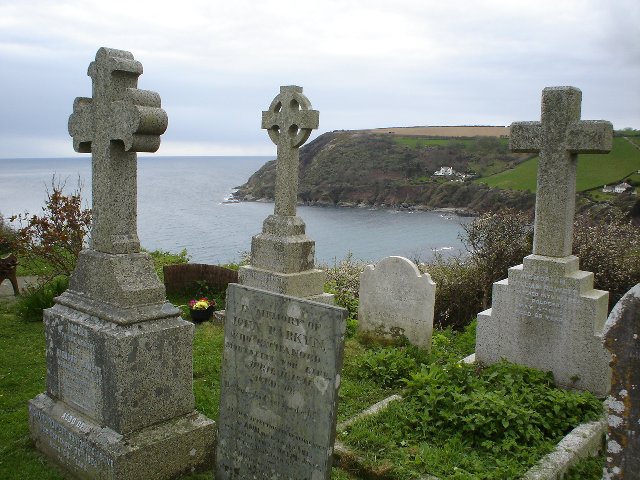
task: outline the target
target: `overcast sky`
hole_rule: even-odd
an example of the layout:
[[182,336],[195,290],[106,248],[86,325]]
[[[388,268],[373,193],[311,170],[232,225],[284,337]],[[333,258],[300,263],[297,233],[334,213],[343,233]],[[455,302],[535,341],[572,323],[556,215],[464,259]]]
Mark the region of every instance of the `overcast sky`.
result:
[[583,91],[582,118],[611,120],[615,128],[640,127],[640,2],[636,0],[295,0],[184,0],[167,2],[128,0],[0,0],[0,158],[76,156],[66,127],[75,96],[91,96],[91,80],[85,73],[99,46],[128,50],[145,66],[138,87],[159,92],[170,123],[157,155],[274,155],[275,147],[260,128],[261,115],[282,85],[300,85],[320,115],[320,128],[314,135],[333,130],[426,125],[507,125],[514,121],[539,119],[541,90],[546,86],[573,85]]

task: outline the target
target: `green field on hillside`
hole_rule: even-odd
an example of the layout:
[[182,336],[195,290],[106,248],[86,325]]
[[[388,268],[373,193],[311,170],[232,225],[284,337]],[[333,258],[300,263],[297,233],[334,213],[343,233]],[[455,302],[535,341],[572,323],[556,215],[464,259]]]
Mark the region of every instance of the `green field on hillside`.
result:
[[[608,154],[587,154],[579,155],[577,171],[577,191],[586,191],[605,184],[614,184],[640,169],[640,151],[623,138],[614,138],[612,151]],[[536,176],[538,164],[538,157],[523,163],[512,169],[487,177],[476,180],[477,183],[483,183],[493,187],[516,190],[527,190],[534,192],[536,188]]]
[[[478,143],[478,138],[490,138],[492,143],[494,141],[494,137],[466,137],[444,138],[435,138],[415,136],[396,136],[394,139],[397,144],[404,145],[415,148],[430,146],[447,146],[451,144],[462,144],[467,149],[473,149]],[[508,145],[508,138],[496,138],[495,141],[501,145],[506,146]]]

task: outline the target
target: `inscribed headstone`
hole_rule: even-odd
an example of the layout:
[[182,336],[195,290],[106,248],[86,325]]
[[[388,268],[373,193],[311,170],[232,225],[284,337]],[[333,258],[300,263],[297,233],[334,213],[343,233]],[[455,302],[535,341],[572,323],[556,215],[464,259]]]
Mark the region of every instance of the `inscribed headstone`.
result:
[[391,255],[374,265],[368,265],[361,274],[360,279],[358,318],[358,329],[375,335],[393,339],[403,336],[412,344],[430,350],[433,324],[436,285],[428,273],[421,275],[415,264],[406,258]]
[[305,234],[306,228],[304,221],[296,213],[299,167],[299,149],[307,140],[313,129],[318,128],[319,112],[311,109],[311,104],[299,86],[282,86],[279,93],[271,103],[269,110],[262,112],[262,128],[266,129],[271,139],[277,146],[276,178],[274,214],[265,219],[262,233],[253,237],[251,251],[251,264],[240,268],[239,273],[239,283],[246,285],[288,295],[305,298],[326,303],[333,303],[333,296],[323,292],[325,276],[324,272],[315,268],[315,242]]
[[156,274],[150,256],[140,250],[136,227],[136,151],[156,151],[167,125],[167,118],[157,93],[137,89],[137,79],[143,67],[129,52],[100,48],[89,68],[93,84],[93,98],[76,98],[68,126],[76,151],[92,153],[93,195],[91,247],[82,251],[66,292],[55,299],[56,305],[44,311],[47,369],[47,391],[28,402],[31,435],[37,447],[74,477],[113,480],[150,478],[163,479],[212,464],[215,423],[194,411],[192,363],[193,325],[180,318],[179,310],[166,302],[164,288]]
[[525,257],[522,264],[509,269],[508,279],[494,283],[492,307],[478,315],[476,359],[484,363],[494,363],[503,358],[513,362],[552,372],[557,384],[564,387],[582,389],[604,396],[608,390],[610,374],[609,357],[601,342],[602,330],[607,314],[608,292],[593,289],[593,273],[578,270],[578,257],[571,255],[573,221],[575,206],[575,175],[578,153],[606,153],[612,148],[612,125],[607,121],[580,121],[581,91],[572,87],[544,88],[542,99],[542,117],[540,122],[517,122],[511,125],[511,149],[520,152],[540,152],[538,172],[533,254]]
[[612,380],[610,392],[607,402],[609,410],[606,461],[603,478],[607,480],[638,479],[640,475],[640,284],[637,284],[622,297],[610,314],[604,328],[604,343],[612,356]]
[[216,460],[216,479],[329,479],[335,435],[336,411],[344,342],[346,309],[230,283],[227,293],[225,333]]

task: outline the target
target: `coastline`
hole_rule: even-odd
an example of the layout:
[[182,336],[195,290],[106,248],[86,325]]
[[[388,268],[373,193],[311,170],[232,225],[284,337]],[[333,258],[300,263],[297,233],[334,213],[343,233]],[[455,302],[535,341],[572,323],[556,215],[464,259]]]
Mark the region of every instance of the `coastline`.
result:
[[[306,206],[326,208],[342,208],[378,210],[378,209],[393,210],[404,212],[427,212],[440,213],[448,215],[454,215],[462,217],[474,217],[479,215],[478,212],[466,207],[431,207],[420,204],[415,205],[406,203],[398,204],[372,204],[364,202],[357,203],[355,202],[339,202],[336,204],[329,202],[316,201],[312,202],[306,202],[298,201],[297,206]],[[244,197],[237,197],[234,192],[228,197],[235,202],[244,202],[273,203],[274,199],[265,197],[259,198],[253,198],[250,194]]]

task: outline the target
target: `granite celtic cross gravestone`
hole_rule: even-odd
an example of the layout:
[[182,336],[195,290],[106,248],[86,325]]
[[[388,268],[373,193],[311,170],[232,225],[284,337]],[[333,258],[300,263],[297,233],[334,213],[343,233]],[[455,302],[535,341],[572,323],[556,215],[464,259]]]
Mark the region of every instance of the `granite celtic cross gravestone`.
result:
[[262,111],[262,128],[267,130],[269,136],[273,143],[277,145],[277,158],[274,215],[291,216],[296,215],[296,210],[298,187],[299,148],[307,141],[313,129],[317,129],[319,124],[319,112],[311,109],[311,105],[307,97],[302,94],[302,88],[294,86],[281,87],[280,94],[272,102],[268,111]]
[[335,436],[337,403],[344,344],[346,309],[235,284],[230,284],[227,292],[226,315],[218,427],[215,478],[219,480],[244,479],[294,479],[327,480],[331,478],[331,466]]
[[167,115],[160,107],[160,97],[156,93],[137,89],[137,79],[143,67],[129,52],[100,48],[89,68],[93,86],[93,98],[76,98],[68,126],[77,152],[92,152],[93,227],[90,247],[81,252],[67,291],[55,299],[55,306],[44,311],[47,369],[47,390],[29,402],[30,431],[36,446],[75,477],[95,479],[168,479],[188,470],[212,465],[215,423],[194,411],[192,363],[193,325],[180,318],[180,311],[166,302],[164,288],[157,277],[150,256],[140,250],[136,227],[136,151],[156,151],[167,125]]
[[605,345],[612,355],[612,379],[609,397],[606,402],[609,410],[606,461],[603,479],[608,480],[638,479],[640,475],[640,283],[626,293],[616,305],[609,316],[604,329],[604,339]]
[[609,356],[601,343],[602,328],[606,319],[608,292],[593,289],[593,273],[578,270],[578,257],[571,255],[574,209],[577,153],[605,153],[612,148],[612,125],[605,121],[580,121],[581,91],[573,87],[544,88],[541,122],[515,122],[511,128],[511,149],[520,152],[540,152],[536,198],[533,254],[525,257],[522,264],[509,269],[508,279],[494,283],[492,308],[478,314],[476,360],[485,363],[496,363],[502,358],[553,373],[556,383],[560,386],[587,390],[602,396],[607,393],[610,375]]
[[298,192],[299,148],[308,138],[312,130],[318,128],[319,112],[311,109],[311,104],[299,86],[282,86],[267,111],[262,111],[262,128],[267,130],[270,138],[277,146],[275,198],[274,214],[265,219],[262,233],[253,237],[251,251],[251,264],[240,268],[238,280],[241,284],[298,297],[302,297],[327,303],[333,303],[333,296],[323,292],[325,273],[315,267],[315,242],[305,235],[306,226],[304,222],[296,213],[297,196]]
[[392,256],[382,260],[375,265],[368,265],[363,271],[360,276],[358,319],[358,330],[373,335],[393,339],[404,337],[412,344],[430,350],[433,325],[436,286],[428,273],[421,274],[414,263],[404,257]]

